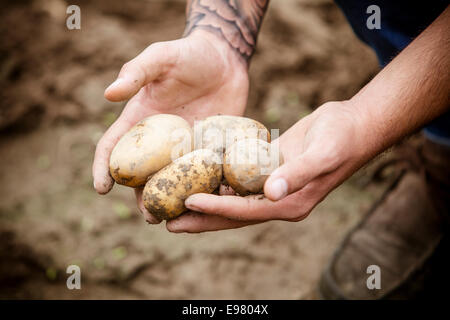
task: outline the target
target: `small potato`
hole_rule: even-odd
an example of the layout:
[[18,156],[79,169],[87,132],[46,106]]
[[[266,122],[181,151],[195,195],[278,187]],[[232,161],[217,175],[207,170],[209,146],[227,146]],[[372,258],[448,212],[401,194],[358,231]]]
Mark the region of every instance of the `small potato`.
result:
[[197,193],[212,193],[219,185],[222,179],[222,168],[220,156],[208,149],[199,149],[185,155],[154,174],[150,180],[146,183],[143,193],[143,200],[145,208],[152,214],[161,219],[172,219],[178,216],[187,210],[184,204],[185,199],[191,195]]
[[195,149],[210,149],[222,155],[225,149],[236,141],[248,138],[255,138],[270,142],[270,134],[268,130],[264,125],[257,121],[249,118],[243,117],[223,115],[209,117],[199,122],[195,123],[194,130]]
[[143,186],[149,177],[156,172],[170,163],[175,159],[191,151],[193,142],[193,136],[192,129],[187,121],[178,116],[169,114],[159,114],[145,118],[130,129],[119,141],[113,150],[110,159],[110,171],[111,175],[117,183],[128,186],[133,187]]
[[225,178],[229,185],[241,196],[262,193],[265,182],[267,178],[278,166],[282,164],[283,160],[282,156],[277,145],[258,139],[245,139],[236,142],[226,150],[223,168]]

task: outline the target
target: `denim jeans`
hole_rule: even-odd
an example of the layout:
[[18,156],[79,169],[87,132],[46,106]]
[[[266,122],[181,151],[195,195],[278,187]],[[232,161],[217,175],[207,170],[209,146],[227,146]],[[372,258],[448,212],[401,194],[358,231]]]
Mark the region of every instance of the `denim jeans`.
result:
[[[387,64],[404,48],[440,15],[444,11],[448,4],[447,0],[408,1],[404,0],[334,0],[343,11],[357,36],[364,42],[374,49],[377,55],[380,65],[383,67]],[[450,111],[447,112],[430,123],[424,129],[425,136],[436,143],[444,144],[450,147]],[[373,12],[367,13],[367,8],[372,5],[377,5],[380,9],[381,29],[369,29],[366,24],[368,18]]]

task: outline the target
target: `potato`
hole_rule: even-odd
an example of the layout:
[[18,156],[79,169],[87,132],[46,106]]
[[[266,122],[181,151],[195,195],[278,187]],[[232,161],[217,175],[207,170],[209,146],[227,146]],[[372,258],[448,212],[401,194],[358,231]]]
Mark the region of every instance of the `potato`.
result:
[[270,134],[267,128],[262,124],[250,118],[224,115],[218,115],[209,117],[199,122],[195,123],[194,127],[195,149],[210,149],[222,155],[226,148],[239,140],[247,138],[257,138],[265,141],[270,142]]
[[219,185],[222,179],[222,166],[220,157],[210,149],[199,149],[185,155],[177,159],[173,162],[153,175],[151,179],[146,184],[143,193],[143,200],[145,208],[152,214],[161,219],[172,219],[178,216],[187,210],[184,204],[185,199],[191,195],[197,193],[212,193]]
[[117,183],[128,186],[133,187],[143,186],[146,182],[148,177],[167,165],[177,158],[192,151],[193,137],[192,129],[187,121],[178,116],[169,114],[159,114],[145,118],[130,129],[119,141],[113,150],[110,159],[110,171],[111,175]]
[[224,158],[224,162],[223,166],[224,176],[229,185],[241,196],[252,194],[262,193],[265,182],[267,178],[278,166],[282,164],[283,160],[282,156],[277,145],[258,139],[244,139],[236,142],[227,149]]

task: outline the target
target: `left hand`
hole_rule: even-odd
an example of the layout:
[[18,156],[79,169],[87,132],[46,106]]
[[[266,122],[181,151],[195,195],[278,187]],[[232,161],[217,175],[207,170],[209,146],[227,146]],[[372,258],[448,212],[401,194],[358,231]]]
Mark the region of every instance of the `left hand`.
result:
[[[118,78],[105,92],[105,97],[112,101],[119,101],[131,98],[125,107],[120,116],[106,132],[97,144],[93,166],[94,187],[99,194],[107,194],[115,184],[109,172],[109,158],[114,147],[121,137],[133,126],[139,121],[151,115],[162,113],[176,114],[186,119],[192,125],[194,121],[210,116],[220,114],[241,115],[244,111],[248,96],[248,75],[246,62],[226,43],[218,37],[202,30],[193,32],[187,37],[176,40],[156,43],[151,45],[135,58],[124,65],[121,70]],[[135,191],[138,207],[144,215],[147,222],[155,224],[161,222],[144,208],[142,200],[142,188],[136,188]]]
[[167,229],[172,232],[200,232],[236,228],[271,220],[300,221],[307,217],[314,207],[320,202],[335,188],[350,176],[372,157],[365,135],[363,118],[351,105],[349,101],[343,102],[330,102],[325,104],[312,113],[298,122],[280,137],[280,147],[285,163],[273,172],[266,181],[264,188],[265,197],[258,195],[243,197],[231,195],[229,191],[221,192],[220,196],[209,194],[195,194],[186,199],[185,204],[191,211],[167,223]]

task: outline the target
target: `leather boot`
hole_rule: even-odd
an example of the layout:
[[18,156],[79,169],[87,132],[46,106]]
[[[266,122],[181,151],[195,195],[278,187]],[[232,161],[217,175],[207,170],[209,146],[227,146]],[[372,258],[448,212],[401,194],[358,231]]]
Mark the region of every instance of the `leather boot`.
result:
[[[348,234],[335,253],[322,275],[319,285],[319,295],[325,299],[404,299],[428,297],[445,297],[442,292],[447,292],[447,287],[450,283],[448,256],[450,255],[448,241],[445,235],[448,227],[450,208],[450,148],[426,140],[417,152],[419,160],[408,170],[398,177],[376,204],[369,211],[363,220]],[[378,285],[375,277],[379,277]]]

